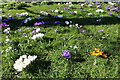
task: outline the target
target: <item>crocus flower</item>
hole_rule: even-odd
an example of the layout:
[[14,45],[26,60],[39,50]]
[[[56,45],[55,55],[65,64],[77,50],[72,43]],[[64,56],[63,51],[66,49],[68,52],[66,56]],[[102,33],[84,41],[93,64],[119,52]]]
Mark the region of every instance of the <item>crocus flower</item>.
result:
[[64,10],[68,9],[66,8],[65,6]]
[[81,25],[77,28],[82,28],[84,26]]
[[58,18],[62,18],[64,16],[62,15],[58,15]]
[[109,15],[114,15],[112,13],[108,12]]
[[89,16],[92,16],[94,14],[92,13],[88,13]]
[[59,31],[57,30],[57,29],[53,31],[55,32]]
[[63,55],[61,56],[68,58],[68,59],[71,58],[71,55],[70,55],[68,50],[66,50],[60,54]]
[[69,22],[69,21],[65,21],[65,22],[68,26]]
[[53,11],[57,13],[60,11],[58,10]]
[[10,13],[7,14],[10,15]]
[[5,32],[7,34],[11,33],[9,32],[11,31],[2,31]]
[[72,14],[74,14],[74,11],[69,12]]
[[22,29],[18,29],[18,31],[22,31]]
[[83,33],[86,31],[84,30],[79,31],[82,33]]
[[56,21],[54,22],[55,24],[60,23],[60,21]]
[[65,38],[63,38],[63,40],[68,40]]
[[95,2],[96,5],[100,5],[100,3],[99,2]]
[[105,58],[109,57],[105,54],[103,53],[105,52],[101,52],[99,48],[95,48],[95,51],[89,53],[95,56],[103,56]]
[[90,4],[88,4],[89,7],[90,5],[90,7],[94,5]]
[[101,9],[97,9],[96,12],[103,12],[105,11]]
[[84,7],[79,7],[77,8],[82,9]]
[[10,21],[7,19],[3,19],[3,21]]
[[106,7],[106,10],[110,10],[110,8]]
[[4,22],[5,23],[1,23],[0,26],[1,27],[8,27],[9,25],[8,24]]
[[35,35],[36,34],[36,30],[33,30],[32,33],[33,34]]
[[110,10],[110,11],[114,11],[117,10],[113,8],[111,9]]
[[58,16],[54,16],[54,18],[58,18]]
[[98,5],[97,8],[102,8],[102,6],[100,5]]
[[34,23],[34,26],[39,26],[43,24],[45,24],[43,20],[42,22],[38,22]]
[[45,35],[41,33],[39,33],[37,34],[32,37],[31,38],[31,39],[35,39],[39,37],[41,38]]
[[23,35],[26,35],[26,33],[23,33]]
[[102,55],[103,52],[102,51],[101,53],[99,48],[95,48],[95,51],[89,53],[96,56],[98,56]]
[[114,7],[118,7],[118,5],[113,5]]
[[105,15],[101,15],[99,16],[103,18],[104,16]]
[[40,30],[40,28],[38,28],[37,27],[36,32],[39,32]]
[[98,30],[98,32],[103,32],[105,30]]
[[115,12],[119,13],[119,11],[120,10],[116,9]]

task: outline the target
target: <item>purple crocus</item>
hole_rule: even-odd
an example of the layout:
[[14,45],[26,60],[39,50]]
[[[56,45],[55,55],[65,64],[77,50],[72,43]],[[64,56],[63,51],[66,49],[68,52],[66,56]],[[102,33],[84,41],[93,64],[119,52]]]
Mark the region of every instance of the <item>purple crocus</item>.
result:
[[103,32],[105,30],[98,30],[98,32]]
[[9,25],[4,22],[0,24],[0,27],[8,27]]
[[2,31],[5,32],[7,34],[11,33],[9,32],[11,31]]
[[23,35],[26,35],[26,33],[23,33]]
[[74,14],[74,11],[69,12],[72,14]]
[[33,29],[32,34],[36,35],[36,30],[34,30]]
[[77,28],[82,28],[84,26],[81,25]]
[[118,7],[118,5],[113,5],[114,7]]
[[7,14],[10,15],[10,13]]
[[3,21],[10,21],[7,19],[3,19]]
[[43,24],[45,24],[43,20],[42,22],[38,22],[34,23],[34,26],[39,26]]
[[86,9],[83,9],[83,11],[86,11]]
[[112,13],[108,12],[108,13],[110,16],[113,15]]
[[18,29],[18,31],[22,31],[22,29]]
[[110,8],[106,7],[106,10],[110,10]]
[[116,9],[115,12],[119,13],[119,11],[120,10]]
[[77,8],[82,9],[84,7],[79,7]]
[[102,8],[102,6],[100,5],[98,5],[97,8]]
[[110,11],[114,11],[117,10],[113,8],[111,9],[110,10]]
[[53,31],[55,32],[59,31],[57,30],[57,29]]
[[96,5],[100,5],[100,3],[99,2],[95,2]]
[[14,18],[12,16],[7,19],[9,20],[13,20]]
[[66,8],[65,6],[64,10],[68,9]]
[[56,21],[53,23],[57,24],[61,22],[60,21]]
[[63,38],[63,40],[68,40],[65,38]]
[[82,33],[83,33],[86,31],[84,30],[79,31]]
[[58,16],[54,16],[54,18],[58,18]]
[[69,54],[69,50],[65,50],[65,51],[61,53],[62,56],[68,58],[68,59],[71,58],[71,55]]

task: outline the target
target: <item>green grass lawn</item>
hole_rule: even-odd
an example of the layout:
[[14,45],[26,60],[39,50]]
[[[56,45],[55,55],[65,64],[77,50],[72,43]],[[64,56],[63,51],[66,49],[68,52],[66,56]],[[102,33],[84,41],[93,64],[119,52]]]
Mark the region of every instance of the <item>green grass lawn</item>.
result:
[[[2,22],[5,22],[10,25],[10,32],[11,33],[7,34],[3,32],[2,37],[2,43],[0,43],[0,44],[2,48],[1,52],[2,62],[2,78],[120,78],[119,75],[119,62],[120,64],[119,55],[120,54],[119,47],[119,42],[118,29],[120,25],[120,20],[118,17],[120,12],[117,13],[113,11],[108,11],[104,8],[110,4],[105,4],[101,3],[102,7],[103,13],[98,13],[95,11],[99,8],[95,8],[98,7],[94,3],[92,7],[87,6],[89,4],[85,4],[86,6],[82,8],[84,9],[78,9],[78,7],[81,7],[81,4],[74,4],[73,3],[74,7],[66,10],[63,8],[70,8],[64,4],[59,4],[61,5],[56,4],[44,5],[39,3],[36,5],[31,4],[33,3],[24,3],[30,6],[28,7],[24,7],[20,9],[7,9],[6,5],[2,10],[2,15],[6,15],[3,17]],[[20,72],[17,72],[13,67],[13,66],[15,62],[21,55],[37,55],[37,57],[35,61],[34,61]],[[100,51],[102,51],[109,57],[105,58],[100,56],[95,56],[90,54],[90,52],[94,51],[94,48],[100,48]],[[40,28],[40,31],[36,33],[42,33],[45,35],[41,38],[38,38],[34,40],[30,38],[34,35],[30,33],[37,28]],[[60,54],[66,50],[69,50],[71,56],[70,60],[60,55]],[[21,13],[24,12],[28,12],[29,15],[25,17],[20,17],[15,13]],[[35,21],[36,22],[40,22],[43,21],[45,22],[45,24],[38,26],[34,26]],[[28,23],[25,23],[21,22],[27,18],[31,18],[33,20],[26,22]],[[51,13],[51,15],[49,16],[40,13],[40,11],[45,11],[43,12]],[[56,10],[63,11],[63,13],[59,13],[51,12],[51,10]],[[13,20],[5,21],[4,20],[9,18],[10,14],[14,18]],[[59,15],[63,15],[63,18],[53,18],[53,17]],[[65,24],[65,21],[73,21],[69,25]],[[77,11],[77,14],[70,14],[71,11]],[[108,12],[111,12],[113,14],[112,16],[108,15]],[[2,30],[3,31],[9,27],[3,27]],[[92,13],[94,15],[90,16],[89,17],[88,13]],[[55,21],[59,21],[61,23],[54,23]],[[104,17],[100,17],[100,15],[104,15]],[[7,48],[12,47],[12,50]],[[24,36],[23,33],[27,33]],[[10,39],[7,42],[6,39]],[[80,28],[81,24],[83,26]],[[5,3],[3,4],[7,4],[9,3]],[[86,9],[86,11],[82,10]],[[80,32],[83,31],[84,29],[84,32]]]

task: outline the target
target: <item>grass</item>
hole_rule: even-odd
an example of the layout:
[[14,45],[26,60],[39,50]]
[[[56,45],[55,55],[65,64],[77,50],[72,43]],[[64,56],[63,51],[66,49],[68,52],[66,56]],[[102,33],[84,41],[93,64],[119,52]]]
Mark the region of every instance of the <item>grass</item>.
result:
[[[2,78],[119,78],[119,62],[120,64],[119,58],[119,54],[120,52],[118,48],[119,48],[118,41],[119,37],[118,36],[118,28],[120,25],[119,19],[116,17],[120,15],[119,14],[119,13],[110,12],[114,14],[114,16],[109,16],[107,13],[110,11],[105,10],[105,6],[110,5],[108,4],[102,4],[103,6],[104,13],[99,13],[99,14],[94,11],[97,9],[95,4],[94,6],[93,4],[93,8],[88,7],[84,7],[87,11],[85,12],[77,8],[81,5],[75,4],[74,5],[74,9],[64,10],[65,5],[63,4],[59,5],[55,4],[51,5],[33,5],[30,3],[25,3],[27,4],[31,6],[32,7],[25,7],[19,10],[12,9],[8,10],[4,8],[3,10],[3,14],[1,15],[6,15],[5,19],[6,18],[8,18],[7,14],[9,13],[15,17],[15,20],[13,20],[6,22],[6,23],[10,25],[11,30],[10,34],[7,34],[3,33],[2,36],[2,45],[1,43],[3,53],[2,54]],[[32,55],[36,55],[38,56],[36,60],[34,61],[29,65],[21,72],[17,72],[13,67],[14,62],[22,55],[25,55],[23,54]],[[63,14],[61,14],[65,16],[61,19],[56,19],[52,17],[59,14],[57,13],[52,13],[51,12],[52,16],[49,16],[43,15],[38,12],[43,11],[50,12],[50,9],[54,9],[63,10]],[[30,34],[35,28],[41,28],[40,33],[44,33],[45,34],[43,38],[38,38],[35,40],[29,39],[34,35]],[[108,58],[104,58],[95,56],[90,54],[94,49],[95,48],[100,48],[102,52],[103,50],[108,56]],[[29,22],[20,26],[20,24],[22,20],[28,18],[26,17],[19,17],[14,14],[18,13],[22,13],[23,12],[28,12],[30,16],[27,16],[33,19]],[[72,57],[69,59],[62,57],[60,53],[62,53],[62,52],[67,49],[68,49]],[[41,21],[49,21],[49,23],[41,26],[35,26],[33,25],[35,22],[39,22]],[[73,21],[73,23],[71,23],[72,27],[70,27],[63,22],[67,20],[68,21]],[[72,14],[68,13],[71,11],[78,11],[77,15]],[[93,17],[88,16],[89,12],[95,13]],[[83,25],[83,27],[79,29],[75,24]],[[7,52],[6,53],[6,49],[11,46],[13,48]],[[6,41],[6,37],[7,35],[10,40],[11,41],[7,42]],[[54,24],[55,21],[59,21],[62,23],[58,24]],[[97,18],[103,20],[100,22],[96,22]],[[104,18],[100,18],[99,15],[104,15]],[[86,31],[83,33],[79,32],[84,29]],[[27,33],[27,35],[25,36],[21,34],[23,33]],[[102,32],[98,32],[98,30],[105,30]],[[39,14],[42,16],[40,17],[36,16]],[[41,20],[37,19],[37,18],[41,18],[43,19]],[[18,31],[18,29],[22,29],[22,31]],[[53,31],[57,29],[57,32]],[[66,40],[62,39],[66,37]],[[75,49],[74,46],[78,46]],[[94,64],[96,60],[96,65],[94,65]],[[58,8],[61,6],[63,8]],[[3,30],[6,28],[4,26]],[[101,38],[104,37],[106,38]]]

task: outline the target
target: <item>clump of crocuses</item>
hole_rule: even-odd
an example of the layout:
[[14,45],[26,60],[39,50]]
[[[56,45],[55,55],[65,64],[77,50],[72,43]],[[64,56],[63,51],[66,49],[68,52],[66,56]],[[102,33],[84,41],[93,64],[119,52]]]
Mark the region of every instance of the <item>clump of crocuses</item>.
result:
[[6,27],[10,26],[6,23],[4,22],[0,24],[0,27]]
[[70,53],[69,55],[69,50],[65,50],[65,51],[61,53],[62,56],[67,58],[70,59],[71,57]]

